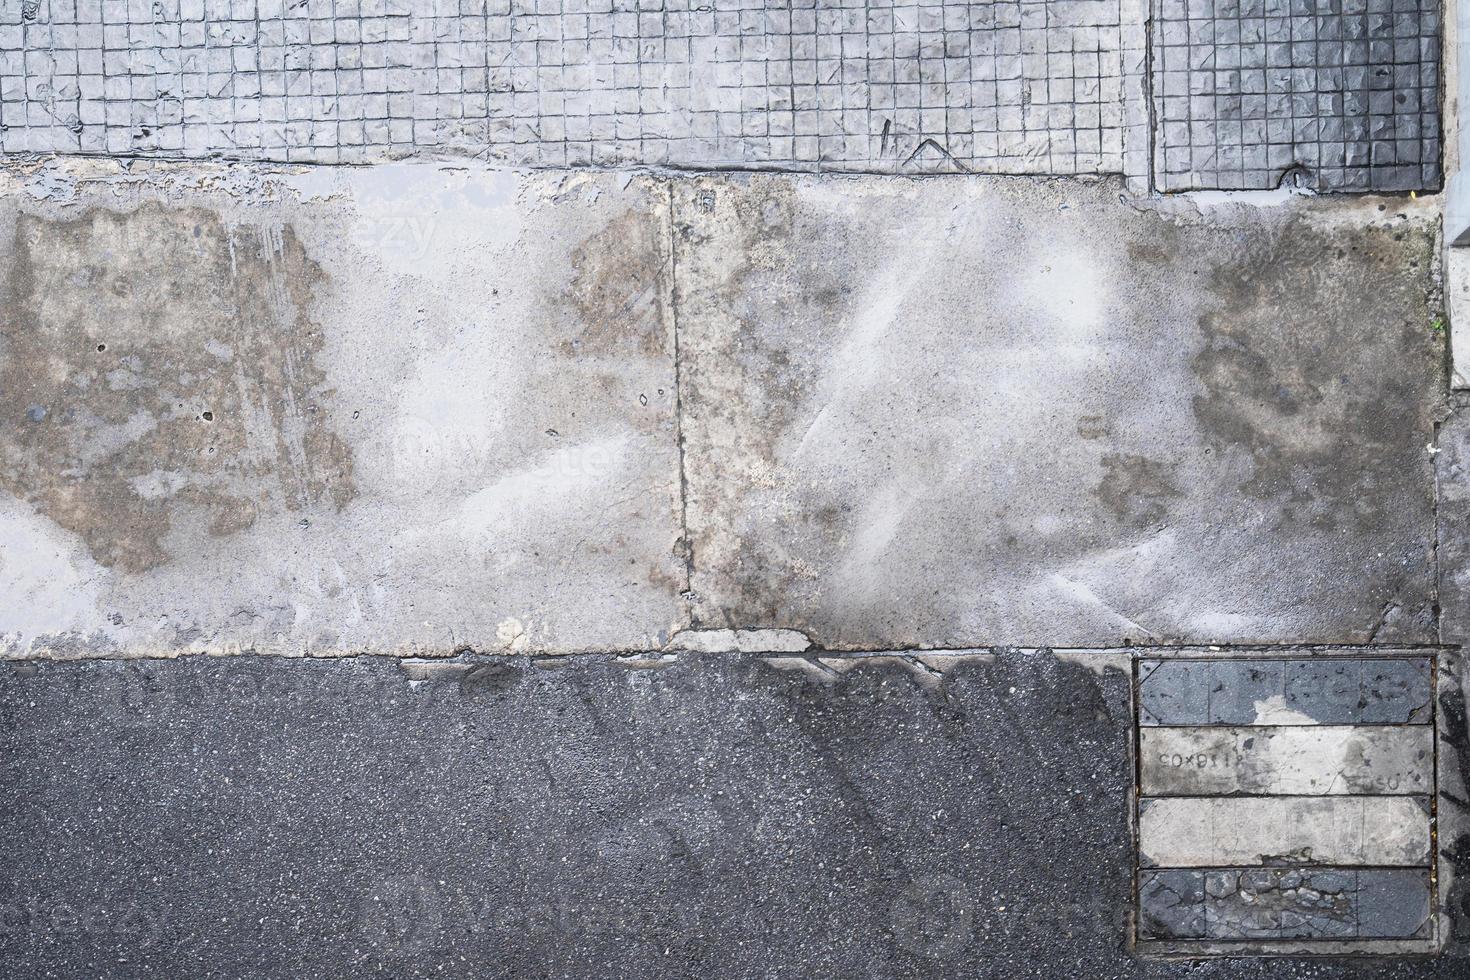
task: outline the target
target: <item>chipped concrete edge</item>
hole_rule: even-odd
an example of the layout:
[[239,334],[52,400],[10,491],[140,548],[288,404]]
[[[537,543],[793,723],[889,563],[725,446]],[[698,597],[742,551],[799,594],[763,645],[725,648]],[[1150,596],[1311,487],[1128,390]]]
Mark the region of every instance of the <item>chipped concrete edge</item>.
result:
[[1459,648],[1447,644],[1402,645],[1290,644],[1084,647],[989,645],[966,647],[919,647],[827,648],[813,642],[804,632],[787,629],[742,628],[738,629],[673,629],[667,642],[658,646],[619,647],[604,645],[544,648],[522,642],[524,634],[508,636],[496,647],[461,644],[411,644],[388,649],[287,647],[279,648],[232,643],[206,646],[109,649],[91,644],[85,637],[69,635],[21,648],[0,635],[0,662],[150,661],[195,658],[270,658],[283,660],[322,661],[373,658],[427,661],[451,661],[468,657],[529,657],[539,659],[658,657],[691,653],[789,657],[797,655],[806,660],[868,660],[873,658],[952,662],[975,658],[990,662],[1003,655],[1029,656],[1051,655],[1064,662],[1082,665],[1100,674],[1113,670],[1129,673],[1133,659],[1235,659],[1424,657]]
[[1457,287],[1470,283],[1470,251],[1462,240],[1470,229],[1470,188],[1465,187],[1464,157],[1460,143],[1468,134],[1462,134],[1460,47],[1462,40],[1470,43],[1470,34],[1462,39],[1458,13],[1469,8],[1448,5],[1442,25],[1441,80],[1442,167],[1445,179],[1441,196],[1443,210],[1441,260],[1444,310],[1449,332],[1450,385],[1452,390],[1470,389],[1470,355],[1458,357],[1456,351],[1470,351],[1470,295],[1457,299],[1463,289]]
[[466,657],[528,657],[546,659],[586,657],[657,657],[692,653],[789,656],[799,654],[806,660],[896,658],[924,661],[980,658],[991,662],[999,655],[1053,655],[1065,662],[1086,666],[1100,674],[1110,670],[1130,672],[1133,658],[1159,659],[1346,658],[1421,657],[1459,649],[1453,645],[1435,644],[1413,645],[1285,644],[1082,647],[999,645],[941,647],[826,648],[798,630],[757,628],[703,630],[675,628],[663,645],[623,647],[600,645],[544,649],[522,642],[524,634],[505,635],[501,644],[487,647],[464,644],[411,644],[390,649],[286,647],[279,648],[231,643],[205,646],[110,649],[90,644],[86,637],[69,635],[21,648],[0,634],[0,662],[53,661],[63,662],[255,657],[308,661],[365,658],[442,661]]
[[326,201],[348,194],[348,180],[338,176],[371,170],[434,171],[465,174],[510,174],[580,180],[611,174],[676,181],[718,178],[752,182],[782,180],[860,185],[894,183],[913,185],[948,181],[1003,186],[1019,184],[1105,185],[1115,187],[1128,207],[1158,212],[1178,220],[1217,220],[1223,211],[1300,211],[1325,227],[1388,223],[1407,220],[1440,220],[1444,205],[1441,194],[1320,194],[1293,189],[1270,191],[1195,191],[1172,194],[1140,194],[1136,176],[1113,174],[944,173],[932,174],[728,170],[716,168],[679,168],[655,165],[588,167],[527,167],[489,161],[431,159],[393,160],[357,165],[66,155],[24,157],[0,155],[0,194],[16,194],[61,204],[71,203],[81,185],[96,184],[197,192],[217,191],[244,203],[274,201],[284,192],[304,201]]
[[1470,42],[1470,35],[1463,37],[1460,16],[1466,16],[1464,7],[1446,4],[1441,26],[1440,110],[1444,208],[1446,227],[1446,244],[1450,245],[1470,231],[1470,202],[1467,198],[1463,168],[1465,154],[1462,144],[1470,134],[1462,133],[1460,104],[1462,93],[1460,50],[1461,42]]

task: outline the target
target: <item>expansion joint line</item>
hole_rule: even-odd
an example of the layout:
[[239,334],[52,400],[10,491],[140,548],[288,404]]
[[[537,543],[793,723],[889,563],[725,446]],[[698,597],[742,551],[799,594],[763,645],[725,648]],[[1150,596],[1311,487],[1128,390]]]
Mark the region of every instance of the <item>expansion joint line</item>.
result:
[[679,538],[677,547],[684,567],[684,585],[681,594],[689,627],[698,627],[694,615],[692,586],[693,568],[693,551],[688,518],[688,486],[682,393],[683,389],[679,315],[678,234],[674,183],[664,180],[668,212],[668,239],[670,280],[668,289],[672,339],[675,431],[678,459],[679,493]]

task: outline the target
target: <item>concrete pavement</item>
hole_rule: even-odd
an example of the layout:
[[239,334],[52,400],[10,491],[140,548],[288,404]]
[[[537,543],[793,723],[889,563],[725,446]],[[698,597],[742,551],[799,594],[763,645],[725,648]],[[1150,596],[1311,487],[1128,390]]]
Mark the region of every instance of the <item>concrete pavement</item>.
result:
[[1272,209],[1121,200],[1116,182],[522,174],[415,166],[286,174],[240,167],[201,173],[80,163],[58,173],[14,173],[4,202],[5,378],[1,584],[21,600],[0,612],[0,635],[10,656],[126,656],[208,652],[451,654],[460,649],[554,653],[660,649],[681,629],[789,628],[828,649],[1201,642],[1346,643],[1435,641],[1435,427],[1448,411],[1433,278],[1435,227],[1430,210],[1406,201],[1297,199]]

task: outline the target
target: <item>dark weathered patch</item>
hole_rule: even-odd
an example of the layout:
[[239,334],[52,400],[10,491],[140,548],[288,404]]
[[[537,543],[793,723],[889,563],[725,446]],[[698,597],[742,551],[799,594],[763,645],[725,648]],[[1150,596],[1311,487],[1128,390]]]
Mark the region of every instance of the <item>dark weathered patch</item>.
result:
[[251,526],[263,509],[344,505],[354,494],[352,455],[332,427],[323,372],[316,362],[323,338],[307,315],[313,288],[323,277],[290,228],[226,226],[216,212],[149,205],[126,214],[95,207],[69,221],[19,216],[0,280],[0,489],[26,500],[54,522],[80,536],[98,563],[131,573],[167,562],[166,537],[185,507],[203,519],[210,534],[226,536]]
[[1318,658],[1285,660],[1247,660],[1241,659],[1140,661],[1138,698],[1141,725],[1257,725],[1262,704],[1304,716],[1321,725],[1427,723],[1432,713],[1431,662],[1424,658]]
[[[1211,268],[1207,285],[1216,302],[1199,320],[1205,344],[1191,365],[1204,390],[1193,401],[1195,415],[1216,451],[1241,450],[1253,465],[1240,490],[1257,499],[1284,501],[1283,517],[1333,532],[1342,521],[1368,528],[1379,526],[1382,508],[1396,498],[1377,490],[1406,472],[1427,471],[1429,463],[1422,445],[1404,443],[1404,420],[1426,413],[1423,379],[1442,374],[1442,340],[1428,328],[1434,316],[1427,292],[1435,237],[1428,226],[1350,226],[1330,237],[1300,216],[1271,235],[1258,235]],[[1310,310],[1311,322],[1298,325],[1282,321],[1282,310]],[[1385,348],[1397,355],[1392,363],[1381,358]]]
[[1140,934],[1143,939],[1280,940],[1409,939],[1424,938],[1430,926],[1431,892],[1427,872],[1415,869],[1342,869],[1307,870],[1289,869],[1173,869],[1145,872],[1140,880]]
[[[1299,215],[1268,235],[1254,236],[1213,265],[1206,281],[1215,302],[1198,320],[1204,344],[1190,365],[1202,388],[1192,404],[1209,452],[1242,457],[1250,464],[1238,479],[1239,492],[1270,510],[1274,528],[1308,528],[1326,540],[1376,534],[1402,520],[1407,505],[1431,508],[1432,464],[1428,451],[1444,384],[1444,340],[1429,326],[1439,314],[1430,294],[1434,231],[1426,224],[1353,225],[1326,231]],[[1380,557],[1360,639],[1426,634],[1434,615],[1421,590],[1430,557],[1428,548],[1415,547]],[[1283,322],[1282,310],[1293,310],[1311,322]]]

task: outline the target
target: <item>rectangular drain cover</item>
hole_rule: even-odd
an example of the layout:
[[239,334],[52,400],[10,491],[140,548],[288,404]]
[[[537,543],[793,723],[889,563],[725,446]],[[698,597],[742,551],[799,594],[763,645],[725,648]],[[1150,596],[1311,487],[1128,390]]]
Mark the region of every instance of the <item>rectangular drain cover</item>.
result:
[[1436,767],[1432,657],[1317,656],[1309,658],[1139,659],[1136,664],[1137,939],[1141,947],[1230,953],[1328,949],[1432,948],[1435,920],[1434,838]]

